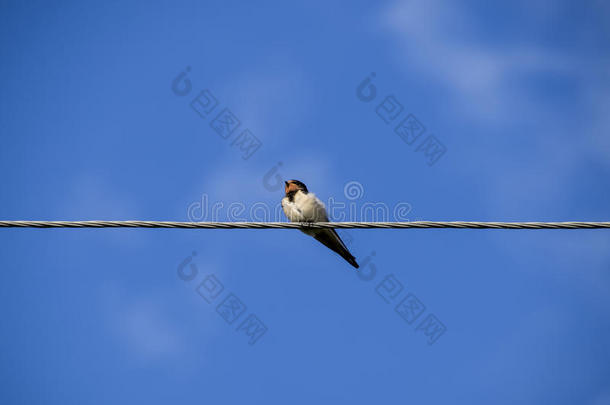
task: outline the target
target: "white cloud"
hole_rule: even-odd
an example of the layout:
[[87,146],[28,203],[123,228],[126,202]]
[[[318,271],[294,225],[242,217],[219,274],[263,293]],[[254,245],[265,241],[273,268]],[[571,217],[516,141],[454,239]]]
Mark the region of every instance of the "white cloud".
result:
[[[610,165],[610,118],[607,112],[610,107],[608,67],[610,59],[596,54],[584,54],[577,48],[558,50],[531,40],[527,42],[498,40],[494,43],[485,35],[482,21],[463,4],[442,0],[397,0],[381,11],[381,23],[384,29],[389,31],[400,45],[400,62],[409,68],[415,68],[422,77],[429,77],[448,88],[453,99],[451,109],[467,116],[478,125],[482,125],[485,138],[493,136],[492,131],[505,135],[506,130],[518,121],[520,132],[513,141],[491,151],[488,147],[481,152],[491,157],[496,154],[498,162],[515,163],[507,160],[506,154],[519,153],[519,159],[528,159],[504,171],[491,195],[491,199],[508,202],[507,210],[517,200],[531,198],[531,190],[536,186],[541,205],[555,201],[570,187],[578,169],[592,159],[604,166]],[[551,105],[557,99],[548,94],[537,98],[526,77],[539,74],[558,74],[575,88],[571,106],[578,106],[581,111],[571,111]],[[560,7],[544,1],[528,3],[527,16],[534,22],[549,20],[549,9],[558,14]],[[523,190],[524,194],[515,198],[516,189]],[[524,183],[530,182],[523,187],[505,187]],[[478,135],[482,148],[487,143]],[[527,146],[518,144],[527,138]],[[512,196],[506,196],[502,190],[507,190]],[[487,175],[498,175],[489,170]],[[527,154],[520,153],[526,148]],[[525,139],[523,131],[528,131]]]
[[[232,109],[241,121],[244,128],[249,128],[255,135],[261,139],[266,147],[281,142],[283,134],[288,134],[300,126],[305,119],[313,97],[310,84],[306,75],[299,67],[288,64],[285,57],[270,57],[258,66],[247,65],[239,75],[233,76],[225,86],[219,90],[219,97],[222,96],[228,107]],[[291,138],[286,136],[286,141]]]
[[116,286],[106,286],[103,290],[101,296],[105,318],[111,332],[122,346],[138,360],[146,362],[170,359],[180,354],[184,351],[185,340],[179,331],[178,327],[159,304],[159,302],[151,297],[134,297]]
[[74,178],[71,184],[65,200],[60,208],[60,215],[70,219],[128,219],[137,218],[138,210],[136,205],[127,191],[119,189],[101,176],[90,173],[81,173]]
[[502,44],[490,45],[476,32],[477,21],[464,11],[462,4],[441,0],[410,1],[398,0],[381,12],[381,22],[383,27],[393,33],[403,51],[401,58],[409,67],[414,67],[422,74],[432,76],[453,91],[457,107],[480,120],[491,119],[497,122],[498,118],[509,119],[514,113],[512,106],[515,97],[519,97],[523,111],[532,110],[527,98],[517,92],[514,79],[520,75],[544,72],[566,72],[573,68],[571,60],[560,53],[536,45]]
[[602,391],[603,392],[598,393],[594,400],[593,400],[591,404],[594,405],[610,405],[610,387],[606,388]]
[[[80,173],[71,178],[66,178],[67,183],[66,192],[61,194],[63,198],[59,200],[56,212],[57,220],[126,220],[141,219],[141,210],[138,205],[137,200],[129,190],[122,189],[101,175],[90,173]],[[123,232],[98,230],[97,236],[116,245],[127,246],[142,246],[149,238],[150,233],[140,232]]]
[[[474,126],[485,128],[470,138],[483,164],[494,162],[481,171],[468,165],[455,168],[471,181],[474,175],[486,185],[483,197],[489,211],[481,214],[500,220],[596,220],[585,213],[580,218],[552,218],[547,215],[566,215],[573,212],[573,202],[586,202],[595,197],[582,194],[582,172],[593,163],[610,169],[610,80],[607,72],[610,65],[609,57],[575,47],[557,49],[536,41],[533,34],[526,44],[520,40],[505,41],[485,35],[489,21],[483,21],[462,3],[439,0],[396,0],[382,11],[380,23],[398,43],[400,62],[408,69],[416,69],[418,76],[428,78],[449,89],[449,106]],[[579,272],[572,276],[603,296],[607,291],[604,271],[610,261],[607,249],[608,237],[602,233],[584,231],[577,244],[572,234],[544,234],[533,240],[529,237],[517,238],[515,244],[502,247],[518,258],[530,243],[536,243],[541,255],[553,258],[559,250],[562,262],[556,263],[558,271]],[[558,6],[546,1],[534,1],[527,4],[527,18],[532,27],[545,27],[562,12]],[[570,94],[558,98],[550,94],[537,95],[528,78],[538,78],[542,75],[558,77],[571,86]],[[510,138],[505,138],[515,122],[517,116],[521,132]],[[495,133],[501,134],[492,143],[486,140]],[[564,103],[560,108],[554,102]],[[587,41],[585,36],[577,41]]]

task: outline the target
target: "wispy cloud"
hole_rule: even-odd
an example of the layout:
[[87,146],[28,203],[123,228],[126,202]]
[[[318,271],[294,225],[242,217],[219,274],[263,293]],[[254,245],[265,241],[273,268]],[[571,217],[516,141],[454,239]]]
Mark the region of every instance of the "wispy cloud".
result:
[[418,73],[434,77],[438,83],[448,87],[457,101],[456,105],[466,113],[476,116],[478,120],[503,118],[508,119],[515,114],[512,108],[514,98],[519,97],[523,111],[537,111],[526,97],[518,91],[518,79],[529,74],[552,73],[567,73],[574,67],[572,61],[562,53],[533,44],[507,43],[493,45],[485,40],[484,36],[476,31],[481,22],[468,13],[464,4],[441,0],[419,1],[397,0],[391,4],[381,12],[381,26],[392,33],[403,51],[401,58],[409,67],[418,69]]
[[307,115],[313,96],[308,77],[299,67],[285,63],[285,58],[273,57],[267,57],[264,64],[256,66],[249,64],[241,73],[234,77],[219,90],[219,97],[226,98],[226,102],[235,112],[242,122],[244,126],[250,128],[263,142],[267,150],[288,137],[280,136],[294,130],[302,125]]
[[[418,77],[428,77],[433,84],[445,87],[449,96],[447,108],[456,113],[456,121],[467,121],[482,129],[470,138],[478,140],[472,145],[480,149],[478,159],[488,170],[457,165],[455,169],[471,179],[475,175],[486,184],[482,197],[489,210],[483,214],[495,219],[533,220],[532,215],[545,220],[574,219],[573,206],[577,204],[589,204],[592,198],[606,198],[604,194],[589,195],[592,185],[583,186],[582,174],[592,168],[610,171],[610,83],[608,55],[574,46],[560,48],[543,43],[541,31],[552,26],[564,11],[561,4],[547,1],[528,2],[523,19],[525,35],[502,37],[489,27],[484,15],[475,14],[467,4],[442,0],[395,0],[380,12],[380,24],[398,45],[400,62],[408,69],[416,69]],[[532,242],[550,258],[560,249],[562,260],[556,263],[557,268],[570,273],[577,267],[583,282],[602,295],[607,293],[604,271],[610,260],[607,251],[608,237],[601,233],[585,233],[576,245],[573,235],[545,235],[544,241],[524,238],[513,245],[503,247],[517,258]],[[591,27],[592,31],[574,39],[578,43],[589,44],[588,36],[602,28]],[[539,85],[550,77],[558,84],[551,86]],[[485,140],[497,133],[494,146]],[[602,4],[589,4],[608,14]],[[602,215],[608,211],[601,208],[593,208]],[[600,219],[583,217],[583,220]],[[509,132],[518,127],[518,132]]]
[[103,289],[101,298],[105,317],[111,333],[125,350],[132,354],[137,361],[152,362],[170,359],[184,352],[185,339],[181,334],[177,325],[172,322],[170,317],[160,305],[159,300],[151,297],[135,297],[115,286],[107,286]]
[[[475,15],[466,4],[442,0],[420,1],[396,0],[382,10],[380,21],[382,27],[392,34],[400,49],[400,62],[409,68],[417,69],[419,76],[432,78],[433,82],[446,87],[450,95],[450,108],[463,118],[467,117],[478,126],[505,135],[506,131],[517,128],[519,132],[501,147],[493,150],[485,149],[485,154],[504,160],[506,152],[520,154],[527,149],[527,161],[520,160],[518,164],[503,172],[501,182],[492,194],[492,198],[513,203],[516,198],[504,195],[502,190],[516,191],[514,187],[507,186],[528,182],[540,189],[538,195],[544,197],[540,202],[544,204],[554,200],[572,184],[583,164],[593,160],[603,167],[610,168],[610,119],[607,112],[610,107],[610,77],[607,72],[610,67],[610,57],[593,51],[586,52],[578,47],[555,48],[536,40],[539,24],[530,23],[552,20],[552,12],[559,14],[561,7],[545,1],[528,2],[527,15],[531,31],[527,36],[528,40],[495,37],[485,23],[483,15]],[[541,82],[542,77],[554,77],[571,90],[558,94],[531,84]],[[530,187],[518,187],[530,194]]]

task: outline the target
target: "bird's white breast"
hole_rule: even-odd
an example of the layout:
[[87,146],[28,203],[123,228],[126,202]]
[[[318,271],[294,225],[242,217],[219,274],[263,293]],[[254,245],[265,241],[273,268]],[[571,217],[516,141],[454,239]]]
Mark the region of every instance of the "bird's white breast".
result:
[[292,202],[285,197],[282,201],[282,207],[288,219],[293,222],[327,222],[328,219],[324,205],[313,193],[308,193],[306,194],[300,191],[297,191]]
[[295,195],[294,201],[297,207],[298,207],[306,221],[317,222],[324,222],[328,221],[326,211],[323,203],[312,193],[308,193],[306,194],[299,191]]
[[294,201],[291,202],[287,197],[284,197],[281,202],[282,207],[285,214],[289,221],[294,222],[306,222],[301,212]]

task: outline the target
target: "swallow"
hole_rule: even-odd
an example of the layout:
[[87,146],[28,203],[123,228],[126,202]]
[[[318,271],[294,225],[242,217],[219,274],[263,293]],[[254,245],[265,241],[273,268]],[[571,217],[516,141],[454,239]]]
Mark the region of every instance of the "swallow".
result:
[[[305,184],[297,180],[289,180],[285,182],[285,196],[280,203],[286,216],[291,222],[329,222],[327,213],[324,205],[314,194],[309,192]],[[330,228],[328,229],[301,229],[301,231],[311,236],[338,254],[354,267],[360,268],[354,257],[349,251],[335,230]]]

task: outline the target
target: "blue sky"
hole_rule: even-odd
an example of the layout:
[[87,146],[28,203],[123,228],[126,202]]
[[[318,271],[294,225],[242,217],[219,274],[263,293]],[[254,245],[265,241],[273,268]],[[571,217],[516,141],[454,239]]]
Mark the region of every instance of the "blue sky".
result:
[[[610,216],[610,53],[610,7],[603,1],[517,1],[513,2],[395,0],[379,2],[103,2],[0,2],[0,134],[0,217],[4,219],[116,219],[189,220],[189,210],[204,199],[223,204],[219,220],[241,215],[228,206],[246,206],[245,220],[254,205],[274,207],[283,195],[274,186],[275,178],[303,180],[322,200],[354,205],[358,216],[366,203],[402,204],[407,220],[608,220]],[[361,274],[312,239],[294,230],[186,230],[100,229],[64,230],[7,229],[0,231],[1,377],[0,402],[5,403],[332,403],[573,403],[610,404],[610,231],[354,230],[341,233],[362,265]],[[241,124],[231,133],[216,133],[212,120],[226,108]],[[205,89],[218,103],[208,115],[197,115],[190,103]],[[402,139],[396,126],[411,115],[426,131]],[[374,100],[364,102],[356,90],[367,77],[375,90]],[[417,311],[404,312],[401,305],[416,302]],[[178,95],[172,82],[189,67],[181,80]],[[234,315],[227,315],[225,303],[236,303]],[[261,147],[244,148],[254,138]],[[345,193],[351,183],[357,195]]]

